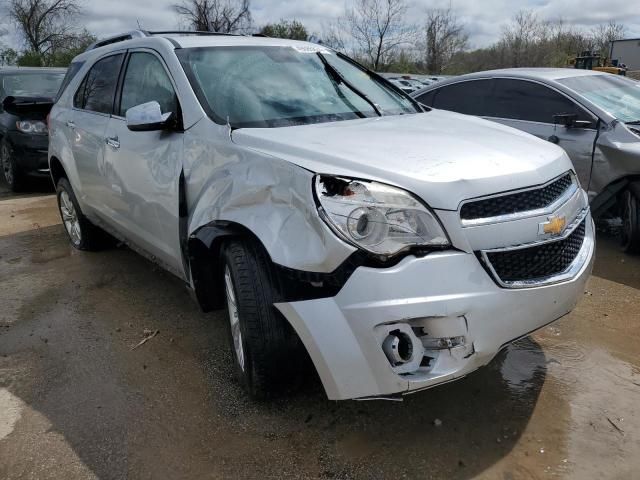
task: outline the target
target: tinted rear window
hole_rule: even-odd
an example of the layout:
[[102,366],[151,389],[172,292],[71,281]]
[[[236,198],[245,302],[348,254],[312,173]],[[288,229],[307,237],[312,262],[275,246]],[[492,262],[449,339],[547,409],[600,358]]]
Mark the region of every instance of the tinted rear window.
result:
[[431,106],[438,109],[442,109],[470,115],[483,116],[489,115],[489,103],[488,98],[491,94],[492,80],[488,79],[466,81],[445,86],[437,90],[433,98]]

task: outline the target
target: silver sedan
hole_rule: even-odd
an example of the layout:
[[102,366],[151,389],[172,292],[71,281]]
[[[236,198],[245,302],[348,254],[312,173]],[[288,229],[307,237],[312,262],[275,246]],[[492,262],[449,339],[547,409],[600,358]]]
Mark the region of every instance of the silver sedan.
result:
[[437,83],[412,94],[418,101],[427,106],[481,117],[516,128],[559,145],[569,154],[583,186],[589,193],[594,216],[599,217],[612,214],[622,218],[622,246],[626,251],[640,253],[640,83],[612,74],[583,70],[530,68],[497,70],[465,75]]

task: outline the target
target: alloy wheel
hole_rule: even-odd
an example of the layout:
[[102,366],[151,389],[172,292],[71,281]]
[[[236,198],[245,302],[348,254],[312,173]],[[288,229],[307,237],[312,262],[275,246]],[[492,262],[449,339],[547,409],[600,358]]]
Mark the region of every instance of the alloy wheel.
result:
[[79,218],[78,219],[78,214],[71,199],[66,191],[62,191],[60,194],[60,209],[64,225],[71,240],[75,246],[79,246],[82,240],[82,236]]
[[243,373],[245,369],[245,358],[242,335],[240,327],[240,321],[235,290],[233,284],[229,267],[227,265],[224,275],[229,318],[235,354],[239,365]]

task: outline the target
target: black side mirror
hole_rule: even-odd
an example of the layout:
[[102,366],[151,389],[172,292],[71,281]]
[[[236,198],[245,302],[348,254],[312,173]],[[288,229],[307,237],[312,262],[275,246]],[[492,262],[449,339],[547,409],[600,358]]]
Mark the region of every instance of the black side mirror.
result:
[[592,122],[584,120],[578,120],[577,114],[558,114],[553,116],[554,124],[563,126],[568,129],[573,128],[591,128]]
[[577,114],[557,114],[553,116],[554,124],[563,126],[567,128],[572,128],[577,120]]

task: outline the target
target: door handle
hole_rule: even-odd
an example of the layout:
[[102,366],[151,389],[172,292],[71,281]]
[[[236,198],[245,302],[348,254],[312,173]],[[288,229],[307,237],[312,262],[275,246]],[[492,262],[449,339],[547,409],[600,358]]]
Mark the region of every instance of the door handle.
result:
[[72,129],[75,129],[76,125],[75,124],[73,121],[67,121],[66,124],[66,126]]
[[120,143],[118,139],[118,137],[110,137],[106,138],[106,144],[111,147],[115,149],[119,149],[120,147]]

